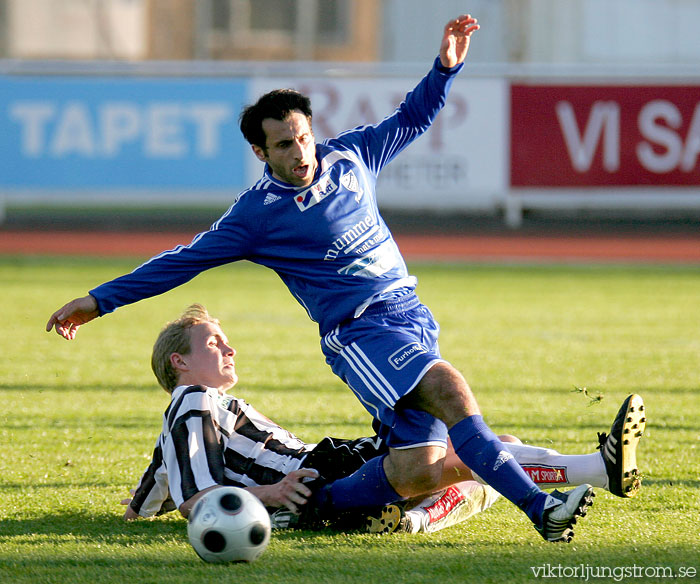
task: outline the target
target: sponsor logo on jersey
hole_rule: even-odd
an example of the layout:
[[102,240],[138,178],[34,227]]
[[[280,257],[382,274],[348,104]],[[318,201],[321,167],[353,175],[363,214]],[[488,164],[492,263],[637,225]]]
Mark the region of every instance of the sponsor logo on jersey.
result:
[[375,220],[371,215],[367,215],[365,218],[358,222],[348,229],[339,237],[334,241],[332,247],[327,250],[324,260],[330,261],[335,260],[342,251],[348,253],[354,250],[363,243],[370,241],[374,244],[380,240],[376,236],[377,232],[380,236],[384,233],[376,223]]
[[276,195],[272,193],[268,193],[264,200],[263,205],[268,205],[273,203],[281,199],[281,196]]
[[523,469],[535,483],[544,483],[548,484],[569,483],[566,472],[566,467],[559,467],[540,465],[529,465],[526,464],[522,465]]
[[401,348],[388,357],[388,361],[396,370],[400,370],[409,364],[414,359],[420,355],[428,352],[427,348],[423,345],[419,343],[410,343]]
[[225,395],[223,396],[219,396],[219,405],[223,408],[228,410],[229,406],[233,400],[232,396]]
[[399,263],[400,257],[395,245],[392,240],[387,240],[378,246],[349,264],[337,270],[340,275],[349,275],[368,278],[374,278],[382,275],[389,271]]
[[338,187],[331,177],[329,172],[321,177],[316,183],[307,189],[295,195],[294,199],[300,211],[303,212],[307,210],[320,202],[328,196],[336,191]]

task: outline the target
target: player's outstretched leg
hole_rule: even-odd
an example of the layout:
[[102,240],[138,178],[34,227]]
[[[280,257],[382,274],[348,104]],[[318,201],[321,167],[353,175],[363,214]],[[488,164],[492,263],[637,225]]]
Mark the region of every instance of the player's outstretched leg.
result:
[[570,541],[573,536],[573,529],[578,517],[584,516],[587,508],[592,505],[593,489],[590,484],[585,484],[565,493],[548,494],[539,489],[518,463],[506,447],[484,423],[479,415],[471,415],[449,429],[449,433],[457,456],[471,469],[476,469],[478,476],[525,512],[531,520],[539,533],[548,541]]
[[495,489],[474,480],[467,480],[450,486],[445,489],[426,498],[415,505],[408,503],[406,507],[405,515],[401,520],[398,531],[409,533],[433,533],[462,522],[493,505],[500,495]]
[[636,447],[644,431],[646,422],[646,411],[642,397],[635,393],[627,397],[619,410],[608,435],[602,432],[598,434],[601,453],[605,464],[608,477],[608,490],[615,495],[626,498],[635,497],[641,486],[641,480],[637,466],[636,457]]
[[448,363],[434,365],[424,376],[410,395],[413,404],[417,404],[418,408],[428,412],[445,423],[455,452],[462,462],[488,484],[521,509],[527,515],[544,538],[549,541],[569,541],[573,534],[572,527],[592,503],[592,487],[587,484],[584,489],[578,488],[556,497],[543,492],[517,462],[507,448],[484,422],[475,399],[462,375]]

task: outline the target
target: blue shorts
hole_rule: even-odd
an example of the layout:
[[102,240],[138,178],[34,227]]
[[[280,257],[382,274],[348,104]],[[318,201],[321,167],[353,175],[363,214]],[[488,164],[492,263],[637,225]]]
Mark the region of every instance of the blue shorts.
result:
[[439,353],[438,342],[439,326],[428,308],[421,303],[414,293],[400,299],[371,305],[357,318],[342,323],[321,339],[321,346],[327,362],[335,374],[347,384],[370,414],[381,423],[379,433],[391,448],[411,448],[430,445],[446,447],[447,429],[444,423],[426,412],[396,407],[397,402],[414,388],[433,365],[443,361]]

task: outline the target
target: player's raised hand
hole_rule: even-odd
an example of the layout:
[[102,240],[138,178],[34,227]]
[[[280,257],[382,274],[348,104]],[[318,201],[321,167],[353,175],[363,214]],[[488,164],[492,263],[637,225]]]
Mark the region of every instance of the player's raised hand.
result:
[[55,327],[56,332],[68,340],[74,339],[80,326],[96,318],[99,314],[97,303],[94,297],[88,295],[83,297],[74,299],[52,314],[46,326],[46,331],[49,332]]
[[447,68],[454,67],[463,62],[466,58],[470,43],[470,38],[473,33],[480,28],[475,18],[468,14],[450,20],[445,26],[440,51],[440,60],[442,65]]

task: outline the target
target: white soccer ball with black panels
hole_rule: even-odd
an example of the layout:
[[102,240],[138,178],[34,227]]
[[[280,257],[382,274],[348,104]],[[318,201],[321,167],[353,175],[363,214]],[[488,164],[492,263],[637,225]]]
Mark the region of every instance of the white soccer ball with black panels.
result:
[[217,563],[228,562],[253,562],[263,553],[269,543],[271,530],[270,519],[266,509],[259,499],[244,489],[233,487],[221,487],[208,492],[196,503],[189,516],[187,529],[189,541],[197,553],[204,561]]

